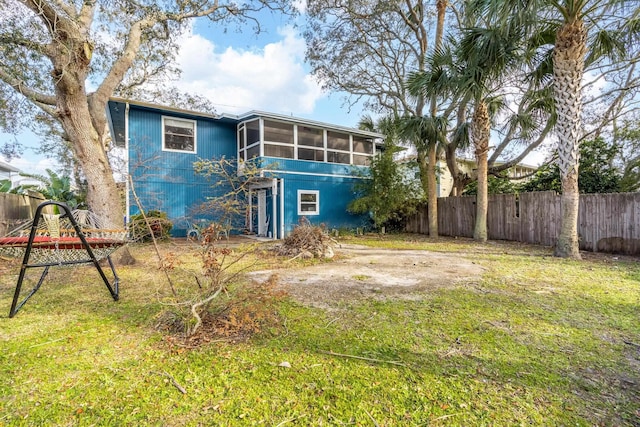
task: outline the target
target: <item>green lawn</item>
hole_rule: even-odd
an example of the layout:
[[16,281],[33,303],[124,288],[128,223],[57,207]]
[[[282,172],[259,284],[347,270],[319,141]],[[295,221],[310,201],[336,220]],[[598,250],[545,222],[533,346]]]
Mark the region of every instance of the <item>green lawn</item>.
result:
[[[481,279],[460,286],[434,290],[416,300],[360,301],[326,310],[307,308],[287,299],[278,306],[283,323],[243,342],[214,341],[193,350],[182,347],[157,330],[167,289],[148,246],[134,246],[130,249],[140,262],[132,267],[120,267],[121,300],[114,304],[92,268],[53,269],[42,288],[13,320],[7,318],[17,273],[16,266],[0,260],[0,309],[5,310],[0,322],[0,425],[299,425],[409,426],[438,425],[640,425],[640,264],[637,259],[588,255],[582,262],[553,258],[548,248],[491,242],[482,246],[466,240],[442,239],[434,241],[418,235],[398,236],[351,238],[349,242],[381,247],[421,249],[450,254],[453,266],[458,257],[467,256],[487,269]],[[188,262],[174,271],[178,285],[189,279]],[[261,265],[274,262],[262,256]],[[291,261],[290,268],[303,268]],[[182,253],[184,260],[196,259]]]

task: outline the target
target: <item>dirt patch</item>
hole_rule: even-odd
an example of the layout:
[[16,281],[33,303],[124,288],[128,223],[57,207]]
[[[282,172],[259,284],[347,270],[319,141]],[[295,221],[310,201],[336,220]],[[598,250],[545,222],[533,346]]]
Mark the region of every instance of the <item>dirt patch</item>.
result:
[[272,274],[278,274],[279,286],[297,300],[305,304],[322,308],[330,308],[341,302],[347,302],[365,298],[386,299],[390,298],[415,300],[425,298],[430,290],[454,287],[479,280],[485,268],[466,258],[420,250],[395,250],[372,248],[354,245],[342,245],[336,251],[340,256],[339,261],[302,268],[269,270],[253,272],[249,275],[256,280],[266,280]]

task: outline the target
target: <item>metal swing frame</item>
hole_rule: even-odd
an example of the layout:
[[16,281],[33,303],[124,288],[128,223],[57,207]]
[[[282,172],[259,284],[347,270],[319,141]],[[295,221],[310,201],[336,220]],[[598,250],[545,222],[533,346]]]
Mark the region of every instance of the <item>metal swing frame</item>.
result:
[[[114,301],[118,301],[119,297],[119,279],[112,261],[110,255],[105,256],[114,278],[113,282],[110,282],[95,255],[91,245],[73,216],[71,210],[66,204],[54,201],[47,201],[42,203],[37,207],[25,251],[9,315],[11,319],[40,288],[49,271],[49,268],[55,266],[66,266],[78,264],[87,264],[92,263],[98,272]],[[69,261],[56,261],[37,263],[30,263],[30,259],[35,239],[38,233],[38,224],[43,215],[43,209],[47,206],[58,206],[64,213],[60,218],[68,218],[75,231],[77,237],[80,241],[71,245],[72,249],[60,248],[55,240],[50,243],[55,247],[47,250],[78,250],[85,249],[87,256],[85,259]],[[18,302],[27,269],[33,268],[44,268],[39,280],[35,286],[20,303]],[[77,249],[78,245],[82,249]]]

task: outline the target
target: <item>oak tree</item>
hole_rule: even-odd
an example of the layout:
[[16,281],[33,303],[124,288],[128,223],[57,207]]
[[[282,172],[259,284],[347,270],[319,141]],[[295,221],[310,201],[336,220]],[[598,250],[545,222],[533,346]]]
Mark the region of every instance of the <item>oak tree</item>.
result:
[[179,47],[177,41],[191,19],[204,18],[222,26],[249,21],[260,32],[259,12],[264,9],[291,12],[289,0],[250,0],[241,3],[216,0],[179,0],[173,1],[137,0],[0,0],[0,128],[16,132],[26,125],[41,130],[40,123],[63,140],[78,164],[87,182],[87,200],[89,207],[114,223],[122,222],[122,206],[107,153],[109,143],[106,111],[107,101],[115,94],[129,93],[152,81],[161,82],[177,71],[172,64]]

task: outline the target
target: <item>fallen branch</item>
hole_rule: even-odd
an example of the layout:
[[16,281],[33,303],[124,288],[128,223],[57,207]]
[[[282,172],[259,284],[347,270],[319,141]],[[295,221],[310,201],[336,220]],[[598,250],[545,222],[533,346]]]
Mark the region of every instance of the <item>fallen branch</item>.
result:
[[460,414],[458,413],[453,413],[455,414],[451,414],[445,415],[435,418],[432,420],[430,421],[437,421],[446,419]]
[[67,337],[63,337],[58,339],[57,339],[46,342],[33,345],[28,347],[29,349],[40,346],[46,345],[60,341],[67,339]]
[[373,417],[365,408],[364,410],[365,412],[371,420],[375,427],[379,427],[379,424]]
[[398,361],[385,360],[365,357],[353,355],[337,353],[329,351],[319,350],[320,353],[326,354],[339,357],[351,358],[355,359],[368,361],[372,362],[385,363],[406,367],[406,364]]
[[175,379],[173,376],[166,372],[157,372],[153,371],[153,373],[169,378],[176,389],[177,389],[183,394],[187,394],[187,393],[186,389],[179,384]]
[[640,344],[635,343],[630,341],[624,340],[622,341],[626,344],[637,348],[640,349]]

